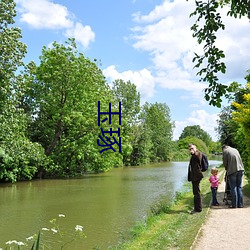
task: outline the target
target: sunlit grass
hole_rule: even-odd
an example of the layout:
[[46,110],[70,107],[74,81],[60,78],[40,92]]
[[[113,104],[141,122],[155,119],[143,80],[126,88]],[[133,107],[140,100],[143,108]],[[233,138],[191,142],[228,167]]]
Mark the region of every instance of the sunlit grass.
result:
[[203,206],[203,212],[192,215],[189,214],[193,207],[193,195],[191,189],[191,184],[189,183],[185,186],[182,192],[177,192],[175,198],[171,204],[164,203],[164,201],[152,207],[150,213],[144,222],[140,222],[132,229],[127,237],[117,246],[110,249],[118,249],[135,250],[144,249],[142,250],[151,249],[158,250],[171,249],[190,249],[199,230],[206,218],[211,199],[210,185],[207,176],[201,181],[201,187]]

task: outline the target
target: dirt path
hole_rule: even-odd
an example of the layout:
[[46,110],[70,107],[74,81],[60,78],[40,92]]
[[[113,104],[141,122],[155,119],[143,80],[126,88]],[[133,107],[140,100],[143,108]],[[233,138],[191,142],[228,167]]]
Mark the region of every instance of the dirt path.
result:
[[243,208],[231,209],[223,202],[225,191],[225,182],[223,181],[218,189],[218,194],[217,198],[220,205],[219,207],[211,207],[208,212],[208,216],[207,220],[202,227],[191,249],[196,250],[209,250],[213,249],[220,250],[218,249],[243,250],[250,250],[250,238],[249,234],[250,230],[250,199],[244,196],[244,201],[243,199],[244,206]]

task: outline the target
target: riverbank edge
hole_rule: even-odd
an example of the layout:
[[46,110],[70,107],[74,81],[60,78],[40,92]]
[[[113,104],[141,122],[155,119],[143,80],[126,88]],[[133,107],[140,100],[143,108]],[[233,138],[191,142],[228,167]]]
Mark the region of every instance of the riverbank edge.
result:
[[[209,212],[211,201],[211,195],[210,184],[208,180],[209,176],[205,176],[201,182],[201,188],[203,207],[203,211],[199,214],[189,215],[193,207],[193,196],[191,188],[191,183],[187,183],[183,188],[183,191],[177,192],[175,198],[172,203],[168,205],[160,204],[158,205],[158,209],[153,209],[144,222],[138,222],[120,242],[117,246],[109,248],[115,250],[133,250],[144,249],[142,250],[151,249],[159,250],[168,249],[190,249],[196,241],[199,236],[199,231],[206,220]],[[223,181],[225,170],[219,167],[219,177],[221,182]]]

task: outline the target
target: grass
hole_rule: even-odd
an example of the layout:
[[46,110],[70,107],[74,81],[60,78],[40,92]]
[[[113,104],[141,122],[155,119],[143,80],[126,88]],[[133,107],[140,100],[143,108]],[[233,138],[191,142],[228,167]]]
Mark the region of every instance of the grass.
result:
[[244,180],[243,193],[248,197],[250,197],[250,185],[249,181],[245,178]]
[[[155,249],[153,250],[176,249],[190,249],[202,225],[206,219],[211,201],[211,197],[210,184],[207,176],[201,182],[201,188],[203,208],[203,212],[192,215],[189,213],[193,207],[193,195],[191,189],[191,183],[189,183],[184,187],[184,191],[181,193],[177,193],[175,198],[171,205],[158,204],[157,208],[151,209],[151,213],[147,218],[145,222],[138,223],[130,232],[128,236],[118,246],[109,248],[115,250],[148,250]],[[221,173],[220,178],[222,178],[223,172],[222,170]]]

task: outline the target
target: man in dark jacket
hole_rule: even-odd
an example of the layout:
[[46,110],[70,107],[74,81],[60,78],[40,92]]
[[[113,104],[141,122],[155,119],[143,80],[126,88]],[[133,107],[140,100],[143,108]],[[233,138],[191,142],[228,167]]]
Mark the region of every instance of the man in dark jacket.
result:
[[194,208],[191,212],[191,214],[192,214],[203,211],[202,210],[202,206],[200,190],[200,182],[203,177],[202,171],[201,170],[201,166],[202,152],[198,151],[195,144],[189,144],[189,148],[191,155],[190,161],[188,169],[188,181],[190,181],[192,182],[192,186],[194,198]]

